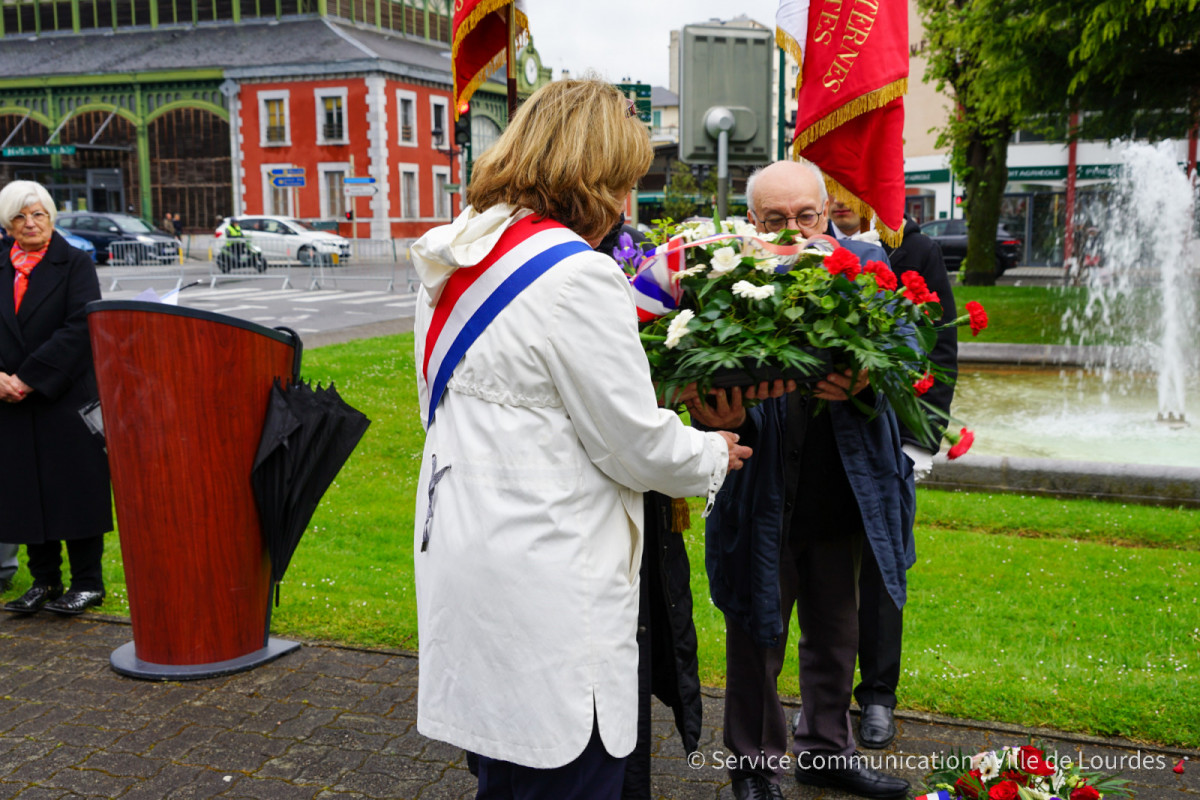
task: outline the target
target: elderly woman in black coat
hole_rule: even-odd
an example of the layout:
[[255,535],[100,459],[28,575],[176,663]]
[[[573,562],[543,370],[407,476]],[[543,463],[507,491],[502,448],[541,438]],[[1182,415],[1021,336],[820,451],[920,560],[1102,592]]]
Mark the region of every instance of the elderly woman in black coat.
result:
[[[113,529],[107,460],[103,448],[82,419],[79,410],[97,397],[85,308],[87,303],[100,298],[98,279],[92,260],[53,231],[57,210],[46,188],[32,181],[14,181],[0,190],[0,218],[12,241],[0,249],[0,438],[5,454],[0,460],[0,543],[25,544],[33,585],[24,595],[3,607],[10,612],[31,613],[44,607],[61,614],[76,615],[104,601],[102,570],[103,534]],[[70,590],[64,594],[61,573],[62,542],[66,542],[71,574]]]

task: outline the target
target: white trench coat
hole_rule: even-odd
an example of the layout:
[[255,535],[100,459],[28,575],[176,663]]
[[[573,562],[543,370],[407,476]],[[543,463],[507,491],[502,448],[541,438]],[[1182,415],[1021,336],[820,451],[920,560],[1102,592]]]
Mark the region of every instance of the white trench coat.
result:
[[[611,258],[589,251],[570,256],[536,280],[500,312],[458,364],[427,433],[415,514],[414,551],[419,630],[418,730],[423,734],[487,756],[537,768],[559,767],[575,759],[587,745],[596,718],[606,751],[619,758],[635,747],[638,651],[635,643],[644,490],[680,497],[713,494],[723,481],[728,457],[724,439],[686,427],[671,411],[658,409],[637,331],[636,314],[627,280]],[[451,272],[477,264],[520,213],[503,206],[478,214],[469,208],[453,224],[434,229],[412,247],[423,285],[417,305],[416,356],[418,384],[433,303]],[[420,551],[427,513],[432,455],[439,469],[451,467],[436,485],[428,549]],[[558,227],[548,241],[579,237]]]

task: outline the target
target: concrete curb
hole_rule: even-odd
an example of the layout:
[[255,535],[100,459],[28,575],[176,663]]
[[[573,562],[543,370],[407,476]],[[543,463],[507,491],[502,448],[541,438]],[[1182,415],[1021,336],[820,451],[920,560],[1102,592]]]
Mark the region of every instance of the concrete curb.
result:
[[920,484],[924,487],[965,491],[991,491],[1063,497],[1086,497],[1151,505],[1200,507],[1200,468],[973,455],[969,454],[951,462],[943,455],[935,456],[932,474]]

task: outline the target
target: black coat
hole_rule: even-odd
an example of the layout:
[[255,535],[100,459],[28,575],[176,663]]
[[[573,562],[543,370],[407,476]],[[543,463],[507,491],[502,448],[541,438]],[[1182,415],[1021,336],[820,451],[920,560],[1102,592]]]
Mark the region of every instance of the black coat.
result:
[[85,305],[101,298],[97,274],[91,258],[55,233],[44,258],[31,273],[19,315],[15,313],[12,288],[15,273],[7,246],[0,253],[0,371],[15,374],[35,391],[18,403],[0,403],[0,438],[5,452],[0,462],[0,542],[27,544],[92,537],[113,529],[107,458],[100,442],[90,433],[78,410],[97,396]]
[[[901,245],[888,253],[892,269],[898,277],[908,270],[916,271],[924,278],[929,290],[938,294],[943,310],[939,323],[943,324],[957,318],[957,311],[950,281],[939,246],[926,235],[920,232],[920,228],[914,221],[906,219]],[[939,333],[930,357],[933,362],[947,371],[949,380],[954,381],[957,375],[957,328],[949,327]],[[945,414],[949,414],[954,392],[954,384],[937,381],[923,398]],[[916,444],[936,453],[940,445],[941,435],[934,441],[922,441],[905,427],[901,426],[901,438],[903,442]],[[944,416],[930,415],[933,431],[942,431],[948,424]]]

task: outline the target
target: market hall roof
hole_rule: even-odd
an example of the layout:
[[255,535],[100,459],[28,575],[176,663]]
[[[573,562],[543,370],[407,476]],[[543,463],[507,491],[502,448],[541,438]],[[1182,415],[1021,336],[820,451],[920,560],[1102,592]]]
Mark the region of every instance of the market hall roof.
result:
[[151,73],[219,69],[229,78],[284,77],[366,71],[379,71],[449,85],[451,76],[448,45],[340,23],[317,17],[299,17],[290,19],[188,26],[33,37],[6,37],[0,49],[0,75],[22,76],[23,80],[9,79],[3,83],[38,84],[45,78],[77,76],[146,76]]

